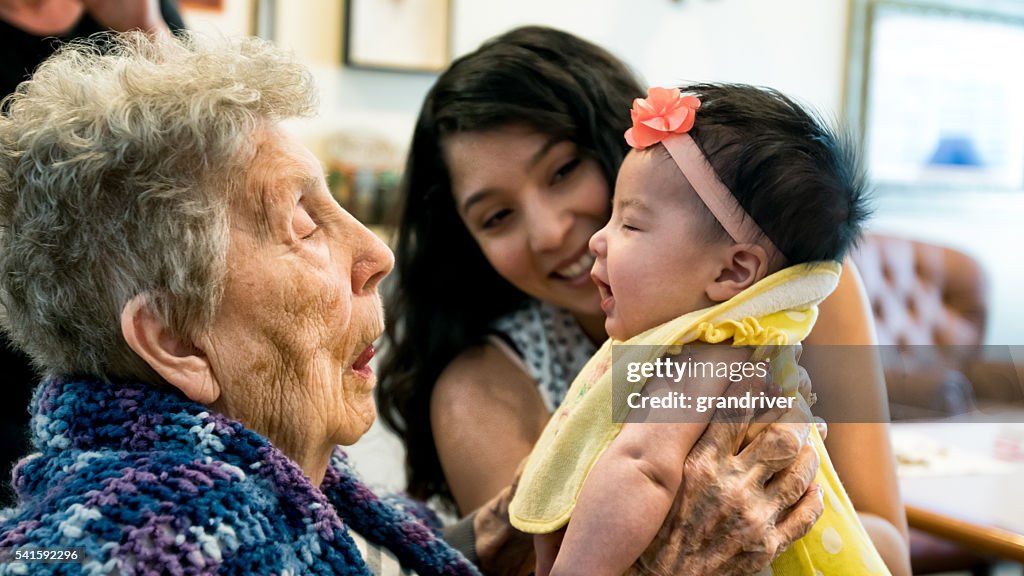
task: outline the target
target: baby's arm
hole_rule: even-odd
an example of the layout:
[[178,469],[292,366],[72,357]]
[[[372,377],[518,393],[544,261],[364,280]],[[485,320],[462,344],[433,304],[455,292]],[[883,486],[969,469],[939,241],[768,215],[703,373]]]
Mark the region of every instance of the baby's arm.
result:
[[599,575],[604,574],[617,576],[624,573],[653,541],[671,506],[682,479],[683,466],[687,455],[707,426],[703,423],[628,423],[599,459],[586,479],[550,574],[557,576],[572,574]]
[[[685,461],[713,415],[713,411],[688,410],[676,415],[677,423],[627,423],[594,465],[585,481],[550,573],[561,576],[572,574],[619,575],[625,572],[654,540],[670,509],[681,483]],[[671,390],[682,391],[691,396],[719,396],[725,393],[730,381],[710,375],[706,378],[689,378],[677,383],[654,379],[648,380],[645,386],[647,391],[666,386]],[[722,346],[700,346],[700,360],[715,362],[743,361],[749,359],[750,349]],[[693,351],[684,351],[676,360],[690,359]],[[551,547],[551,540],[542,544]]]
[[620,575],[628,570],[653,540],[669,512],[683,477],[683,463],[708,423],[627,423],[591,470],[574,510],[552,570],[552,575],[579,574],[596,574]]

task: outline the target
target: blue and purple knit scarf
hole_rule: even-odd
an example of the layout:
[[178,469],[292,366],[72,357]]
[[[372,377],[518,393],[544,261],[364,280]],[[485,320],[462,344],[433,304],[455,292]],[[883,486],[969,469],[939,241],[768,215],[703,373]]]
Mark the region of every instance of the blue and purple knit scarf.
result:
[[[439,538],[435,519],[405,500],[381,500],[356,478],[340,450],[336,450],[320,489],[314,486],[297,465],[260,435],[173,392],[137,383],[111,383],[56,377],[44,382],[36,392],[32,425],[36,454],[20,462],[14,473],[19,507],[0,513],[0,547],[75,547],[84,549],[88,560],[82,564],[32,564],[29,573],[214,574],[371,574],[346,530],[350,527],[373,544],[391,550],[403,565],[421,574],[478,574],[475,568]],[[15,573],[16,563],[0,565],[0,573]]]

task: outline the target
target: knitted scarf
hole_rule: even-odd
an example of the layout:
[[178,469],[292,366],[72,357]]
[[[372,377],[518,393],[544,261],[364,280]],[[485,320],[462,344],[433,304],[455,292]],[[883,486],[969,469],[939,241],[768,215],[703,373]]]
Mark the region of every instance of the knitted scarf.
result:
[[[335,450],[321,487],[314,486],[293,461],[255,432],[176,393],[137,383],[108,383],[76,378],[53,378],[43,382],[33,400],[32,436],[37,453],[21,461],[13,474],[19,505],[0,514],[0,547],[82,547],[87,558],[84,564],[31,564],[32,573],[72,569],[83,573],[162,574],[371,574],[346,530],[349,526],[373,544],[391,550],[403,565],[422,574],[478,574],[475,568],[438,536],[436,519],[409,500],[378,498],[354,474],[340,449]],[[15,571],[15,564],[0,564],[0,572]]]

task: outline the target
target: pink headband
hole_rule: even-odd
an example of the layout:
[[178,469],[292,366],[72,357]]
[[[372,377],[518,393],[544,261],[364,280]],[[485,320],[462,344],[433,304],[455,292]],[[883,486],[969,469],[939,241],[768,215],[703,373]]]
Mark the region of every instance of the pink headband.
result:
[[629,145],[639,150],[661,142],[702,201],[733,240],[739,243],[750,243],[762,246],[768,254],[769,262],[784,262],[785,258],[771,240],[742,207],[727,187],[723,184],[706,158],[688,132],[693,126],[695,114],[701,103],[695,96],[682,96],[679,89],[648,88],[648,97],[644,99],[635,98],[631,112],[633,127],[626,131],[625,138]]

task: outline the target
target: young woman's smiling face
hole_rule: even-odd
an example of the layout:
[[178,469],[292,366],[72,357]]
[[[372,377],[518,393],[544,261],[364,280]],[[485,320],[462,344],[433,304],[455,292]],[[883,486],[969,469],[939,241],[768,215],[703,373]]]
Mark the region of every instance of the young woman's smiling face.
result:
[[567,309],[579,318],[601,316],[599,294],[589,275],[594,259],[588,248],[589,238],[606,223],[610,214],[609,185],[598,163],[583,154],[572,141],[558,139],[525,127],[510,126],[492,131],[459,134],[449,137],[445,143],[445,154],[457,210],[488,261],[502,277],[530,296]]

